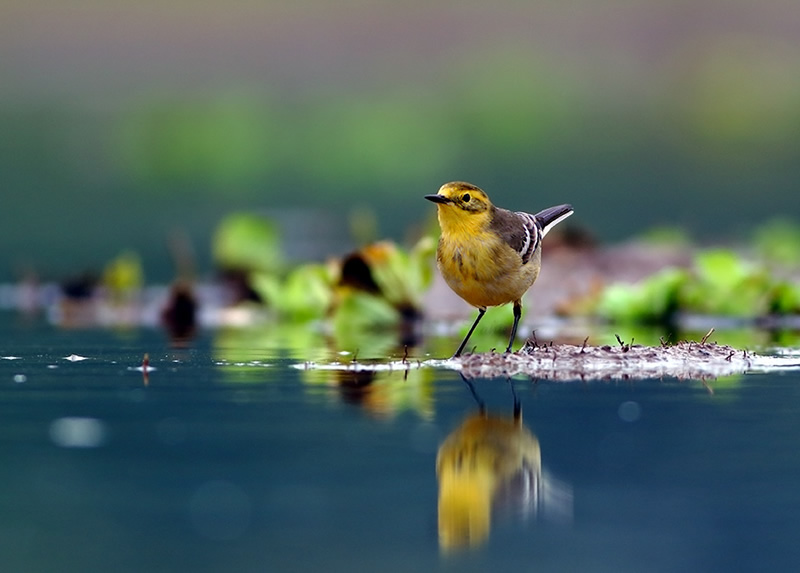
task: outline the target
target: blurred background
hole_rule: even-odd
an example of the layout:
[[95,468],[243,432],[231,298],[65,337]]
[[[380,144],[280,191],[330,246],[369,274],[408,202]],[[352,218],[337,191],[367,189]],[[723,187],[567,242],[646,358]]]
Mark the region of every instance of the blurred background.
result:
[[167,281],[174,273],[168,238],[178,232],[192,243],[201,272],[210,270],[210,240],[217,223],[230,211],[251,210],[273,216],[282,227],[285,252],[294,261],[345,253],[353,244],[352,217],[375,224],[358,232],[404,241],[429,222],[435,209],[421,198],[449,180],[463,179],[485,188],[496,202],[513,209],[535,211],[555,203],[571,202],[577,211],[572,221],[604,241],[619,241],[657,225],[680,226],[698,240],[733,241],[769,218],[800,214],[800,3],[795,1],[673,0],[434,2],[201,0],[5,0],[0,6],[0,280],[13,280],[33,268],[46,280],[101,266],[124,249],[139,251],[148,281]]

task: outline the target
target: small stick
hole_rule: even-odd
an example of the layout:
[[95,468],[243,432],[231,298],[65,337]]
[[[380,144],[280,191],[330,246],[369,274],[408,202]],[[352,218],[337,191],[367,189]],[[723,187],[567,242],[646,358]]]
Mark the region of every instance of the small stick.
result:
[[145,353],[143,357],[142,366],[141,365],[144,386],[149,386],[149,361],[150,363],[149,357],[149,353]]
[[581,348],[581,352],[579,353],[583,354],[585,351],[586,346],[588,341],[589,336],[587,336],[584,340]]
[[704,345],[710,336],[714,333],[715,329],[715,328],[712,327],[702,338],[700,344]]

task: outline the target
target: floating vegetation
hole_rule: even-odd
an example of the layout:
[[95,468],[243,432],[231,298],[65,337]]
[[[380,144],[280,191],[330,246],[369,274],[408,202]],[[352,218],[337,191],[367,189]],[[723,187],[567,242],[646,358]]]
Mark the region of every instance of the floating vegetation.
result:
[[773,356],[759,354],[707,341],[712,329],[700,342],[684,341],[674,344],[663,343],[659,346],[646,346],[624,342],[618,338],[618,345],[591,346],[586,339],[582,345],[564,344],[540,344],[529,340],[519,352],[509,353],[492,352],[468,354],[448,360],[402,361],[371,363],[353,361],[322,364],[310,362],[294,365],[301,369],[343,370],[356,372],[405,370],[426,367],[442,367],[457,370],[467,378],[506,378],[521,376],[542,380],[571,381],[653,379],[673,378],[681,380],[690,379],[704,380],[755,371],[800,370],[800,357],[792,353]]
[[[757,231],[754,249],[721,247],[694,249],[683,246],[689,257],[682,265],[666,259],[662,268],[652,273],[638,274],[633,278],[595,269],[593,288],[558,306],[560,313],[567,316],[597,318],[618,324],[656,324],[680,326],[685,317],[697,315],[735,320],[739,326],[754,325],[797,327],[797,322],[791,319],[800,315],[800,259],[796,256],[800,249],[800,226],[783,221],[776,226],[766,225]],[[598,254],[598,264],[589,258],[585,263],[590,267],[597,265],[613,266],[610,261]],[[646,240],[640,244],[640,249],[648,249]],[[651,255],[659,256],[654,248]]]
[[[99,280],[93,273],[82,274],[58,286],[29,279],[0,289],[0,307],[31,312],[43,307],[50,321],[65,327],[160,326],[167,329],[175,346],[184,346],[201,329],[266,325],[275,341],[294,326],[317,335],[316,349],[338,351],[370,348],[369,358],[384,358],[398,348],[418,346],[422,338],[468,326],[473,311],[446,288],[435,268],[435,241],[432,228],[408,247],[389,241],[375,241],[323,261],[288,264],[282,249],[280,225],[266,217],[250,213],[233,213],[220,221],[211,249],[218,273],[212,280],[198,281],[184,269],[170,288],[144,285],[140,256],[126,250],[108,263]],[[521,331],[548,328],[547,336],[573,342],[610,325],[619,332],[656,327],[671,339],[696,331],[755,327],[770,335],[766,343],[796,344],[796,332],[800,332],[800,226],[786,220],[758,228],[749,246],[698,248],[681,232],[662,228],[633,242],[605,247],[555,234],[538,282],[526,295],[525,303],[531,310]],[[508,332],[510,308],[489,311],[481,326],[488,338],[477,345],[482,351],[495,346],[495,337]],[[762,347],[766,344],[724,339],[733,346]],[[316,350],[305,348],[300,359],[316,360]],[[380,338],[380,346],[368,341]]]

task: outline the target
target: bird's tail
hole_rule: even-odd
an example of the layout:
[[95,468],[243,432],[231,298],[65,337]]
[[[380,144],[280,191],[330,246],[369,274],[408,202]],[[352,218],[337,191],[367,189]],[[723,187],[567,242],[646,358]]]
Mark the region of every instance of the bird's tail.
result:
[[540,225],[542,236],[543,237],[548,233],[550,229],[574,213],[571,205],[567,204],[563,204],[542,210],[535,215],[538,224]]

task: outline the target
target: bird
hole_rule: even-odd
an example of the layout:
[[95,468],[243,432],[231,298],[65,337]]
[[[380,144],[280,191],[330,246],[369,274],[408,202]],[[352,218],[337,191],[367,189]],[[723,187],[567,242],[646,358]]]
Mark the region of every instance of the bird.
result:
[[483,409],[465,419],[462,424],[447,437],[437,451],[436,472],[439,486],[438,509],[438,526],[440,547],[445,550],[481,545],[489,536],[493,506],[506,502],[511,508],[522,513],[537,512],[541,503],[543,480],[540,446],[538,440],[522,422],[521,410],[516,406],[513,419],[489,414]]
[[438,220],[441,232],[437,248],[437,266],[445,281],[454,292],[468,303],[478,309],[478,315],[452,358],[458,358],[488,308],[513,302],[513,323],[506,353],[511,353],[522,311],[522,297],[538,277],[541,265],[542,240],[549,230],[572,214],[574,209],[567,203],[542,210],[534,215],[524,212],[513,212],[493,205],[487,194],[477,186],[463,181],[452,181],[441,186],[437,194],[425,195],[425,199],[436,203]]

